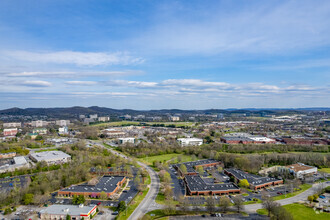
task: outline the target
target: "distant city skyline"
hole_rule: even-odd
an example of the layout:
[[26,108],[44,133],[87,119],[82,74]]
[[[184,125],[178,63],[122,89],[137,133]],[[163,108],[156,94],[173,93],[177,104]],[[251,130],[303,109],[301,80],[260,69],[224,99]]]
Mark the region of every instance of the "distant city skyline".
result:
[[330,107],[330,1],[324,1],[177,1],[114,1],[102,0],[98,1],[30,0],[25,1],[3,0],[0,5],[0,109],[15,107],[46,107],[101,106],[118,109],[128,108],[137,110],[164,109],[289,108],[320,107]]

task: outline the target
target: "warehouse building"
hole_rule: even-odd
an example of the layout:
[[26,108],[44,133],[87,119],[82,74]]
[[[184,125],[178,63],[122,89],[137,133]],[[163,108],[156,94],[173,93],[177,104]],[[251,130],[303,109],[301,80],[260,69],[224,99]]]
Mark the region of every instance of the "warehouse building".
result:
[[99,198],[102,192],[106,193],[108,198],[117,192],[123,184],[125,182],[126,178],[125,176],[103,176],[95,183],[86,183],[78,185],[74,185],[70,187],[60,190],[58,193],[59,196],[66,196],[71,197],[75,195],[79,196],[80,195],[87,196],[91,198]]
[[71,156],[61,151],[43,151],[45,152],[31,153],[29,158],[35,162],[38,162],[45,161],[48,165],[53,164],[60,164],[69,162],[71,160]]

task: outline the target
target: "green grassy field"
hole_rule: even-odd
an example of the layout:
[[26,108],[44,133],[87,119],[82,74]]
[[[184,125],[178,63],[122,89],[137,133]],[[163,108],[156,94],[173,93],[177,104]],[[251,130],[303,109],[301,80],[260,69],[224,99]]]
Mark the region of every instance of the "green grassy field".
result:
[[[292,214],[294,220],[310,220],[314,219],[321,220],[325,220],[330,219],[330,214],[328,213],[322,213],[316,214],[316,213],[313,209],[301,204],[288,204],[290,205],[285,205],[283,206],[286,210]],[[266,215],[269,213],[264,209],[260,209],[256,211],[258,212],[257,213],[262,215]]]
[[330,168],[323,168],[321,169],[317,170],[319,171],[329,173],[330,173]]
[[301,190],[291,193],[286,193],[288,194],[284,195],[285,194],[277,196],[273,197],[274,200],[279,200],[295,196],[312,187],[312,185],[308,184],[303,184],[300,186]]
[[165,155],[149,156],[151,157],[139,158],[138,160],[146,164],[151,165],[152,165],[154,161],[159,161],[163,162],[164,161],[169,162],[167,161],[171,160],[171,162],[177,163],[178,161],[178,157],[181,156],[182,163],[183,162],[191,161],[192,159],[193,158],[189,155],[177,154],[163,154]]

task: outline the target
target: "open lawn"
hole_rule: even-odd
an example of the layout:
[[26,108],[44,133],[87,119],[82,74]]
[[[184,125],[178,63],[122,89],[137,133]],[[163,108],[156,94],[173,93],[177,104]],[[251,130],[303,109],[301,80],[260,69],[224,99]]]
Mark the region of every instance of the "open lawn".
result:
[[164,161],[168,162],[170,159],[172,163],[177,163],[180,155],[182,162],[184,162],[191,161],[192,159],[190,155],[176,154],[164,154],[162,155],[153,156],[141,158],[137,159],[145,164],[152,165],[154,161],[159,161],[164,162]]
[[321,168],[323,169],[318,169],[318,171],[329,173],[330,173],[330,168]]
[[282,206],[289,212],[293,215],[294,220],[313,219],[323,220],[330,219],[330,214],[328,213],[324,213],[316,214],[316,213],[313,209],[301,204],[291,204],[287,205]]
[[[286,210],[292,214],[294,220],[299,220],[312,219],[323,220],[330,219],[330,214],[328,213],[321,213],[317,214],[313,209],[302,204],[290,204],[282,206],[286,209]],[[266,209],[259,209],[258,208],[257,213],[263,215],[267,215],[268,213]]]
[[277,196],[273,197],[274,200],[279,200],[295,196],[312,187],[312,185],[308,184],[303,184],[300,186],[301,190],[293,192],[294,193],[286,193],[288,194],[284,195],[285,194]]

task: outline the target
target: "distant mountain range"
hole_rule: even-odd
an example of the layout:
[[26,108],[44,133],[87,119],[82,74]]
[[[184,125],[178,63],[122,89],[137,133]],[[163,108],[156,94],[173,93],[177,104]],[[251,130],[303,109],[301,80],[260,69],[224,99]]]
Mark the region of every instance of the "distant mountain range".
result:
[[221,113],[225,114],[236,113],[262,113],[266,114],[291,113],[300,113],[310,111],[330,111],[330,108],[323,107],[309,108],[289,108],[285,109],[275,108],[260,108],[230,109],[217,109],[195,110],[166,109],[156,110],[143,110],[121,109],[115,109],[103,107],[94,106],[90,107],[84,107],[74,106],[76,107],[60,108],[28,108],[24,109],[18,108],[13,108],[2,110],[0,110],[0,115],[22,115],[27,116],[32,115],[54,117],[69,117],[81,115],[81,114],[86,115],[92,114],[105,115],[120,115],[129,114],[133,115],[142,114],[152,115],[175,114],[212,114]]

